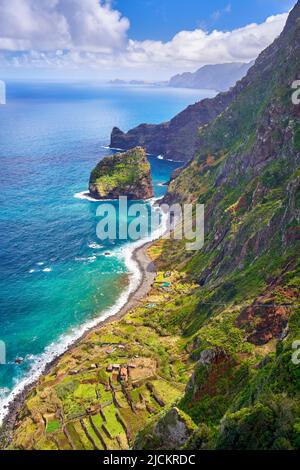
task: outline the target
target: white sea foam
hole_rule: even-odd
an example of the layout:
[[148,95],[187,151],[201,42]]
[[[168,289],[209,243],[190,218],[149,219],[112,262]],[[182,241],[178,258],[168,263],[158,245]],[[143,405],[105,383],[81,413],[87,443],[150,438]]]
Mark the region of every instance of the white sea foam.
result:
[[53,270],[50,268],[46,268],[42,270],[44,271],[42,272],[47,273],[49,273]]
[[[101,200],[97,199],[92,197],[89,192],[84,191],[79,193],[74,194],[74,198],[88,201],[93,202],[97,202],[97,203],[101,202]],[[116,201],[116,199],[105,199],[105,202],[112,202]],[[103,199],[102,201],[103,202]]]
[[96,250],[102,249],[103,247],[104,246],[97,243],[93,243],[95,242],[91,243],[87,246],[90,248]]
[[0,388],[0,400],[4,398],[10,390],[6,387],[2,388]]
[[164,156],[162,155],[158,155],[157,158],[159,160],[164,160]]
[[108,150],[112,150],[116,151],[125,152],[125,150],[120,148],[115,148],[108,146],[102,146],[102,148]]
[[83,200],[87,200],[91,202],[99,202],[99,200],[92,197],[89,192],[85,191],[82,192],[74,194],[74,198]]
[[80,262],[85,262],[90,263],[96,261],[97,258],[96,255],[92,255],[94,256],[84,257],[77,257],[76,256],[75,261]]
[[119,199],[107,199],[103,200],[97,199],[92,197],[89,192],[84,191],[79,193],[74,194],[74,198],[88,201],[92,202],[96,202],[99,203],[105,201],[106,203],[110,202],[114,202],[118,200]]
[[[88,331],[106,319],[116,314],[125,305],[128,300],[130,295],[139,287],[142,279],[142,274],[138,265],[133,256],[134,251],[145,244],[159,238],[165,233],[166,227],[167,216],[163,214],[161,226],[149,237],[133,243],[129,243],[121,249],[114,251],[123,260],[129,273],[129,283],[127,288],[120,296],[116,303],[105,311],[101,313],[99,317],[89,321],[79,327],[73,328],[67,333],[63,335],[55,342],[47,346],[42,354],[38,356],[30,356],[32,364],[26,376],[16,382],[13,390],[8,394],[4,393],[0,394],[0,425],[7,414],[9,410],[9,406],[20,393],[28,386],[35,382],[45,370],[46,366],[69,349],[72,344],[79,339]],[[153,205],[157,199],[152,199],[151,204]]]

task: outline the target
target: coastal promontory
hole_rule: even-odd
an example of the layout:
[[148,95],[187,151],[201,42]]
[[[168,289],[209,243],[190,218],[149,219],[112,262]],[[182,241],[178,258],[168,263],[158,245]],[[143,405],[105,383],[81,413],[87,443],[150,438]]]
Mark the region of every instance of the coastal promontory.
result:
[[137,147],[124,153],[120,153],[107,157],[100,161],[91,174],[89,186],[89,190],[92,197],[100,200],[104,199],[115,199],[121,196],[126,196],[131,200],[145,200],[153,197],[153,185],[150,164],[146,156],[145,149]]
[[125,133],[117,127],[112,130],[110,147],[126,150],[130,149],[136,146],[142,146],[148,152],[155,155],[163,155],[166,159],[170,159],[175,161],[186,162],[191,161],[199,147],[199,129],[213,120],[225,110],[234,100],[238,91],[238,87],[226,93],[222,93],[212,99],[205,99],[188,107],[168,122],[157,124],[142,124],[135,128]]

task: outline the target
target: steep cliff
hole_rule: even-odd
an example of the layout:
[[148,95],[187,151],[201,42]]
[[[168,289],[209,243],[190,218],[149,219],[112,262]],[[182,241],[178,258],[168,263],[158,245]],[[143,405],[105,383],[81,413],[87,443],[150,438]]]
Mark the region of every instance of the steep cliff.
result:
[[175,76],[170,79],[169,84],[170,87],[182,88],[205,89],[211,89],[219,91],[227,91],[246,75],[249,69],[253,64],[253,62],[249,63],[229,63],[209,65],[203,66],[194,73],[186,72]]
[[[292,104],[292,81],[299,77],[300,61],[300,2],[296,3],[282,35],[258,59],[246,77],[230,93],[234,100],[220,116],[201,129],[195,158],[170,185],[167,200],[205,203],[206,231],[204,249],[187,253],[184,241],[160,240],[149,251],[159,273],[149,297],[120,321],[93,332],[57,363],[28,396],[17,418],[10,446],[15,449],[118,449],[122,448],[167,449],[300,449],[300,356],[295,347],[300,338],[300,138],[300,107]],[[122,376],[112,365],[128,370]]]
[[158,154],[162,154],[166,157],[178,161],[190,161],[193,157],[198,146],[198,129],[218,116],[231,103],[235,96],[236,91],[220,94],[215,99],[207,99],[190,106],[171,120],[171,121],[157,125],[143,124],[131,130],[127,133],[123,133],[119,128],[115,127],[112,132],[110,146],[113,148],[129,149],[138,145],[145,148],[149,153]]
[[141,148],[135,148],[125,153],[120,153],[103,159],[91,173],[89,188],[90,194],[97,199],[115,199],[121,196],[127,196],[130,200],[150,199],[154,196],[150,165],[146,157],[145,151]]
[[[239,91],[231,105],[216,119],[200,130],[197,153],[191,164],[170,184],[167,201],[192,201],[206,204],[206,238],[204,250],[187,257],[180,243],[175,250],[181,268],[199,284],[195,310],[180,318],[184,337],[192,338],[187,347],[196,365],[182,401],[176,406],[191,417],[198,426],[198,430],[186,442],[185,447],[191,449],[295,449],[300,447],[300,366],[293,356],[300,329],[299,315],[300,273],[299,259],[300,245],[300,148],[299,144],[300,108],[292,103],[292,82],[299,78],[300,60],[300,1],[290,13],[284,32],[271,46],[262,53],[244,80],[238,85]],[[139,448],[160,448],[154,437],[141,433],[136,442]],[[165,443],[172,442],[173,437],[171,432],[169,436],[164,435]],[[164,421],[164,417],[151,424],[154,428]]]

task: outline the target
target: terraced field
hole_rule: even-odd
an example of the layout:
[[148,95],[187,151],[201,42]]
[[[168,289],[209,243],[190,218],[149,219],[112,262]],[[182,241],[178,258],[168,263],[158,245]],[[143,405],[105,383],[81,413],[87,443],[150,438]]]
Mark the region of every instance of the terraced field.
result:
[[113,323],[91,333],[69,353],[61,358],[49,374],[41,378],[36,388],[30,393],[18,418],[15,429],[15,437],[10,447],[16,449],[91,450],[120,450],[132,447],[137,434],[145,424],[183,396],[185,388],[184,384],[189,376],[192,364],[188,359],[188,354],[179,347],[182,341],[180,337],[166,335],[155,319],[158,312],[160,319],[162,306],[168,304],[178,289],[193,289],[190,283],[185,285],[178,273],[168,273],[168,288],[161,287],[165,280],[164,273],[159,273],[156,285],[147,299],[119,322]]

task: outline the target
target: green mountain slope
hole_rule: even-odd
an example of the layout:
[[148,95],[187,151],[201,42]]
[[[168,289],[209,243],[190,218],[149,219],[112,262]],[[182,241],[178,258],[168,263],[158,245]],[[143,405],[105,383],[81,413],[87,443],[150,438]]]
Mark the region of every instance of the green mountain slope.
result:
[[[200,284],[201,288],[196,294],[198,306],[191,314],[182,319],[183,335],[194,338],[191,344],[191,357],[198,360],[184,397],[177,406],[194,420],[199,427],[186,444],[188,448],[244,449],[295,448],[300,447],[300,368],[292,362],[293,344],[300,336],[299,300],[300,182],[300,150],[299,145],[300,107],[292,104],[292,83],[299,76],[300,62],[300,6],[299,1],[288,19],[284,32],[258,59],[244,80],[238,85],[240,89],[235,100],[217,119],[200,129],[200,143],[196,158],[171,184],[167,201],[198,201],[206,205],[206,242],[203,250],[187,259],[183,251],[181,268]],[[136,443],[137,447],[160,447],[168,438],[163,432],[161,442],[157,437],[159,424],[162,428],[167,415],[142,433]],[[262,355],[261,360],[253,356],[254,350]],[[155,444],[150,438],[156,434]]]
[[[258,59],[247,75],[233,90],[235,99],[218,117],[199,130],[199,145],[196,157],[170,185],[167,201],[196,201],[206,205],[206,235],[204,249],[196,252],[186,252],[185,242],[160,240],[152,246],[150,253],[160,274],[149,296],[121,320],[92,333],[61,359],[28,395],[13,425],[13,431],[6,443],[11,448],[41,449],[96,448],[180,449],[300,449],[300,371],[294,342],[300,340],[300,278],[299,259],[300,237],[300,107],[292,104],[292,82],[300,76],[300,1],[290,14],[284,33]],[[125,381],[120,381],[111,366],[115,364],[129,371]]]

